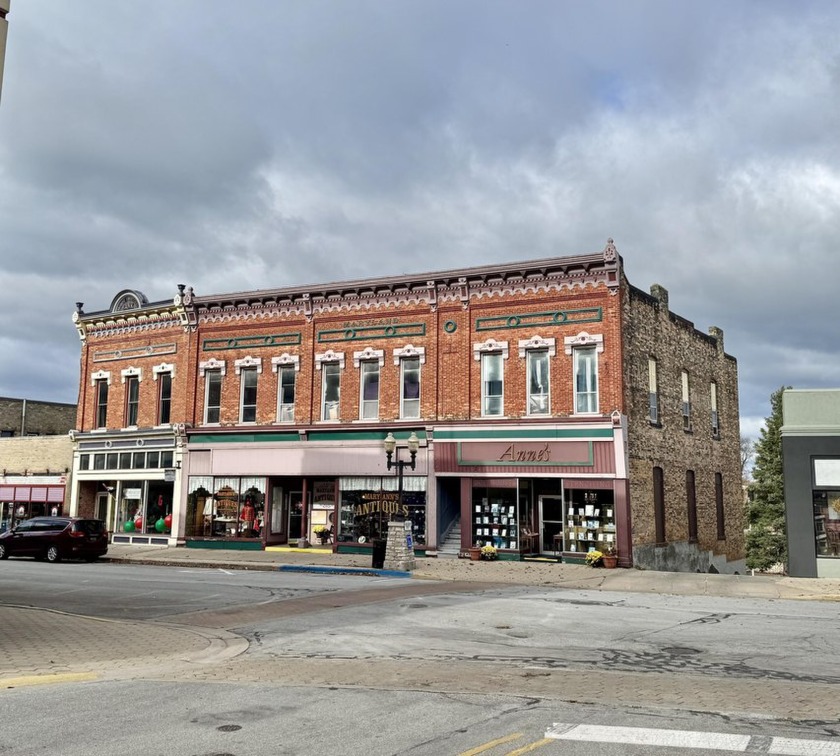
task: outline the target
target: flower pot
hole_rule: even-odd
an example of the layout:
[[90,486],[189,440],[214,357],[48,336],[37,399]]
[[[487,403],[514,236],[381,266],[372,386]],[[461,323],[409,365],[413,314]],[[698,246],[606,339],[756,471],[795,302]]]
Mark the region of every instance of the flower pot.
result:
[[617,564],[617,555],[611,554],[604,554],[601,561],[604,568],[612,569],[616,568]]
[[480,547],[470,547],[469,549],[470,561],[479,561],[481,558],[481,551]]

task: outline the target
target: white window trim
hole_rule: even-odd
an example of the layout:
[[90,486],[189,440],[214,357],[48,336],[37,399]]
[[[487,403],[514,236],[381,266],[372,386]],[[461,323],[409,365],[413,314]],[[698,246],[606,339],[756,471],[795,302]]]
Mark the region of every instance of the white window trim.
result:
[[405,347],[393,350],[393,364],[398,366],[403,358],[410,358],[419,357],[420,362],[418,363],[421,365],[425,364],[426,360],[425,347],[415,347],[411,344],[407,344]]
[[503,360],[507,360],[509,356],[509,346],[507,341],[498,342],[491,338],[486,341],[473,344],[474,360],[479,362],[483,353],[501,352]]
[[262,373],[262,358],[247,356],[245,357],[234,361],[235,373],[236,375],[240,375],[243,369],[252,369],[255,367],[258,375]]
[[324,353],[315,353],[315,368],[320,371],[323,363],[329,363],[338,362],[340,369],[343,370],[345,366],[345,354],[342,352],[336,352],[332,350],[328,350]]
[[536,334],[535,336],[528,340],[520,340],[518,344],[519,358],[525,358],[527,351],[534,350],[547,350],[550,358],[556,356],[556,340],[552,338],[545,339]]
[[112,385],[111,384],[111,375],[110,371],[99,370],[101,371],[94,372],[91,377],[91,385],[95,386],[98,380],[105,380],[108,386]]
[[127,378],[132,377],[137,377],[138,382],[142,382],[142,368],[136,367],[129,367],[121,371],[121,383],[125,385]]
[[595,346],[596,350],[596,354],[600,354],[604,352],[603,335],[599,334],[590,334],[584,331],[574,336],[568,337],[564,337],[564,350],[566,355],[572,355],[574,348],[587,347]]
[[168,363],[163,363],[158,366],[153,366],[152,371],[154,381],[157,381],[159,375],[165,373],[169,373],[174,379],[175,373],[175,365]]
[[299,356],[286,353],[282,354],[282,355],[271,358],[271,364],[272,372],[277,373],[281,367],[286,367],[293,366],[296,372],[300,372],[300,360]]
[[223,377],[226,375],[226,365],[225,361],[218,360],[214,358],[208,360],[203,362],[199,362],[199,376],[203,377],[207,371],[214,371],[218,370]]
[[353,353],[353,363],[355,368],[359,368],[362,361],[372,361],[377,360],[380,367],[384,366],[384,350],[375,350],[369,347],[362,351]]

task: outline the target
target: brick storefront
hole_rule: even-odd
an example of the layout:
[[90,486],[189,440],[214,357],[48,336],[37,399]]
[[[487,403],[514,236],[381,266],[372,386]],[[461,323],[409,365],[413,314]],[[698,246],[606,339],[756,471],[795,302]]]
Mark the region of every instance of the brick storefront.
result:
[[[503,560],[541,554],[579,561],[592,547],[617,549],[620,564],[675,569],[738,569],[743,552],[739,475],[739,441],[736,362],[723,352],[723,332],[699,333],[690,322],[671,314],[661,299],[634,288],[625,279],[622,261],[611,242],[600,253],[406,276],[206,296],[181,285],[172,301],[149,303],[139,292],[121,291],[107,312],[75,314],[83,346],[77,460],[81,465],[78,501],[99,497],[117,531],[132,518],[171,517],[162,532],[124,533],[123,538],[213,546],[221,542],[246,548],[315,539],[322,527],[331,530],[326,540],[336,550],[364,550],[384,534],[389,517],[407,513],[414,526],[414,543],[419,553],[446,553],[460,527],[454,550],[463,554],[475,541],[495,543]],[[405,467],[401,491],[381,445],[389,433],[397,440],[396,460],[408,461],[408,439],[418,439],[413,467]],[[648,362],[658,361],[660,414],[655,425],[649,420]],[[693,475],[694,526],[686,524],[687,474]],[[693,426],[684,430],[681,392],[689,391]],[[165,423],[161,420],[162,380],[172,382]],[[716,433],[711,433],[710,382],[716,383]],[[143,469],[134,465],[128,449],[143,449]],[[124,491],[138,498],[126,509]],[[653,496],[653,470],[661,481]]]

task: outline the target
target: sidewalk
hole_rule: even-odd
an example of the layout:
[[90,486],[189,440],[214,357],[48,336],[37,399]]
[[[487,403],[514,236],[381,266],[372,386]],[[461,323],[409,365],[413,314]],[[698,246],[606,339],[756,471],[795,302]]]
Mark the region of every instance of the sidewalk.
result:
[[472,561],[464,559],[440,558],[417,558],[417,568],[409,573],[373,569],[368,555],[342,554],[319,548],[299,549],[275,547],[267,551],[253,551],[172,547],[152,547],[111,544],[105,560],[113,562],[252,570],[303,570],[315,572],[378,574],[383,576],[448,581],[472,581],[478,583],[501,583],[589,590],[753,598],[840,601],[840,579],[816,578],[793,578],[776,575],[759,576],[661,572],[632,569],[607,569],[553,562]]

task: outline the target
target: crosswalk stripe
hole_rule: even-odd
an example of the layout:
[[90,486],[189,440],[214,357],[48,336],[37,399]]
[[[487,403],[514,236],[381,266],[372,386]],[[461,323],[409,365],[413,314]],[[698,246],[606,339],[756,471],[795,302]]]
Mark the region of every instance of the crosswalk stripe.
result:
[[670,747],[744,752],[749,744],[751,736],[708,732],[613,726],[555,724],[544,734],[548,738],[562,740]]
[[[711,751],[745,752],[750,744],[751,736],[697,731],[615,726],[556,723],[544,733],[546,738],[557,740],[651,746],[660,746]],[[772,737],[765,753],[775,756],[840,756],[840,742],[836,741]]]
[[826,741],[784,738],[775,736],[767,753],[779,756],[840,756],[840,743],[833,741]]

